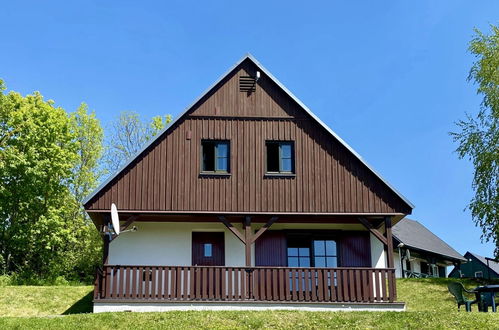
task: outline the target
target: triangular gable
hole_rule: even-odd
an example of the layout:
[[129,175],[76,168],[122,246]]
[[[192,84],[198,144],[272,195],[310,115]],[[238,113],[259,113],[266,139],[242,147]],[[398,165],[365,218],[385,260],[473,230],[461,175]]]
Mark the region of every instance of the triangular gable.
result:
[[411,209],[415,206],[401,194],[383,178],[354,150],[332,130],[316,116],[295,96],[252,56],[248,54],[239,61],[224,74],[195,101],[180,114],[169,126],[165,128],[152,140],[143,147],[136,155],[132,157],[113,175],[106,180],[92,193],[84,200],[84,204],[88,203],[95,197],[114,180],[120,176],[124,170],[128,167],[142,154],[161,139],[165,135],[175,128],[182,120],[192,110],[226,80],[228,76],[232,73],[245,61],[249,61],[268,77],[292,100],[303,110],[305,115],[309,116],[313,121],[319,125],[332,137],[343,146],[373,174],[380,180]]

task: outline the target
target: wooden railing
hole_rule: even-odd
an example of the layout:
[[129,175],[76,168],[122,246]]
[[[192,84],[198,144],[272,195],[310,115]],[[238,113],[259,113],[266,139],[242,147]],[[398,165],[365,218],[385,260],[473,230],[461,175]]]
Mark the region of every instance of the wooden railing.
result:
[[94,300],[146,300],[169,301],[251,301],[284,302],[391,302],[396,301],[395,270],[386,268],[303,268],[269,267],[167,266],[134,266],[106,265],[96,275]]

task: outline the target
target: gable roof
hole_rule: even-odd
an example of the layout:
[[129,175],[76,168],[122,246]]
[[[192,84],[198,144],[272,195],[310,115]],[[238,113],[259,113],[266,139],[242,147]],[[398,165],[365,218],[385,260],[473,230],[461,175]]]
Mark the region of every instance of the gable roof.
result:
[[405,218],[393,226],[393,235],[396,239],[398,241],[402,243],[409,248],[413,248],[430,252],[454,259],[465,261],[466,259],[454,249],[442,240],[423,225],[417,221]]
[[492,260],[486,261],[488,260],[484,257],[468,251],[466,254],[467,255],[469,254],[479,261],[483,263],[486,268],[487,266],[487,261],[489,265],[489,268],[493,271],[499,276],[499,262],[497,262]]
[[390,189],[412,209],[415,207],[412,203],[399,192],[364,160],[357,152],[342,139],[330,128],[323,122],[302,102],[294,95],[250,54],[247,54],[234,65],[192,103],[178,116],[170,124],[157,134],[155,138],[146,143],[136,154],[131,157],[112,175],[111,175],[104,181],[90,194],[83,200],[84,206],[93,198],[124,170],[140,155],[160,138],[165,133],[169,130],[201,100],[227,76],[245,60],[250,60],[254,64],[278,86],[292,99],[314,120],[328,132],[332,136],[348,150],[364,165]]

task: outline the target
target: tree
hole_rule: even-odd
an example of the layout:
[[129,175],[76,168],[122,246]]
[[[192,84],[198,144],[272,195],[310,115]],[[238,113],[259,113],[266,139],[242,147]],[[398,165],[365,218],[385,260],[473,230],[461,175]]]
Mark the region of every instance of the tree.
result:
[[0,92],[0,208],[1,252],[4,271],[33,271],[40,275],[49,273],[54,263],[58,262],[68,233],[61,212],[69,196],[66,182],[70,179],[71,170],[76,159],[76,147],[67,114],[62,108],[54,107],[53,101],[45,101],[39,92],[24,97],[17,93],[11,92],[5,95]]
[[172,120],[171,115],[159,116],[153,117],[150,122],[146,122],[142,121],[138,113],[130,111],[125,111],[120,114],[118,118],[113,121],[110,126],[110,135],[107,141],[107,145],[105,158],[106,170],[110,173],[115,173],[124,163],[142,149],[141,148],[165,127]]
[[477,93],[483,97],[478,114],[474,117],[468,114],[465,119],[457,122],[458,132],[451,133],[455,142],[459,144],[456,150],[460,159],[466,158],[472,161],[474,168],[474,173],[472,185],[475,194],[468,206],[475,224],[482,228],[482,239],[486,241],[493,241],[496,245],[495,256],[499,258],[499,127],[499,27],[491,26],[491,34],[487,35],[475,29],[476,34],[470,43],[469,49],[471,53],[475,55],[476,59],[470,71],[468,79],[478,85]]
[[52,278],[59,276],[76,279],[82,274],[91,275],[94,267],[99,261],[101,241],[95,228],[82,208],[81,201],[96,186],[101,174],[98,164],[103,150],[103,131],[94,113],[88,114],[87,106],[83,103],[75,113],[69,114],[60,107],[54,107],[54,101],[45,101],[39,92],[25,96],[12,92],[4,94],[5,87],[0,80],[0,263],[2,272],[23,274],[27,277]]

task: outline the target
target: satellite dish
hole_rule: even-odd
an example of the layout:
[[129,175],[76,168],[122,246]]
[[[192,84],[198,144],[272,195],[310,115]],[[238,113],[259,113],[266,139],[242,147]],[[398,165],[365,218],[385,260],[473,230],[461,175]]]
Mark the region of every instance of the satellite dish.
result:
[[119,235],[120,233],[120,227],[118,211],[116,206],[113,202],[111,205],[111,221],[113,230],[116,235]]

